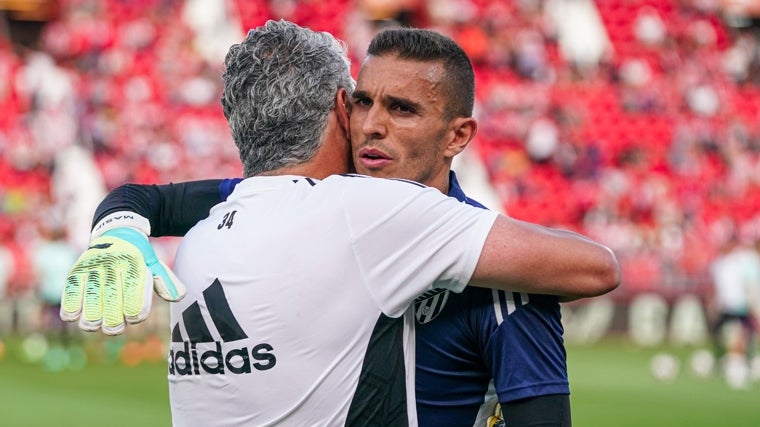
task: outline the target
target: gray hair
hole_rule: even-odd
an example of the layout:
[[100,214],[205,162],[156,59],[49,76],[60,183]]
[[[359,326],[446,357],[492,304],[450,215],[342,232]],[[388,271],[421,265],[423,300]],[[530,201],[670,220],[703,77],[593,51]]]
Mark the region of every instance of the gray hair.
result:
[[242,43],[233,45],[226,55],[223,77],[224,86],[221,102],[243,165],[245,177],[306,162],[314,156],[321,144],[329,113],[334,107],[336,94],[339,88],[345,88],[350,96],[354,88],[346,44],[325,32],[316,32],[290,22],[270,20],[263,25],[249,31]]

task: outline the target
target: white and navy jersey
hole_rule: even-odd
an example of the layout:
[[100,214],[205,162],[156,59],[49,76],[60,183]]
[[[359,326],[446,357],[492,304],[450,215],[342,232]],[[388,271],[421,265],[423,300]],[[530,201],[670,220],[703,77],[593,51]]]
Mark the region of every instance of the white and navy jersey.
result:
[[[522,399],[561,394],[568,395],[569,391],[560,309],[556,298],[543,295],[513,293],[473,287],[468,287],[461,293],[433,291],[415,301],[417,362],[416,387],[419,426],[439,426],[464,427],[484,425],[478,417],[492,414],[496,400],[504,404]],[[228,198],[241,179],[210,180],[175,184],[142,186],[128,184],[111,192],[97,210],[95,223],[110,213],[125,210],[134,211],[149,219],[153,236],[182,236],[199,220],[206,217],[211,207]],[[463,203],[483,207],[479,203],[466,197],[458,183],[455,174],[451,171],[449,195]],[[504,415],[507,420],[520,414],[513,412]]]
[[464,205],[434,189],[403,181],[350,176],[333,176],[321,181],[295,176],[254,177],[240,182],[227,200],[212,209],[210,215],[187,233],[176,254],[174,270],[188,288],[187,297],[171,306],[172,341],[169,357],[169,386],[173,423],[178,426],[331,426],[354,425],[398,426],[417,425],[414,386],[414,320],[410,306],[417,296],[438,288],[460,293],[471,276],[496,214]]
[[[560,307],[556,297],[503,291],[468,286],[463,292],[458,294],[438,289],[418,298],[415,304],[417,361],[416,386],[418,418],[420,426],[484,426],[487,418],[492,415],[497,401],[503,404],[526,398],[569,393],[569,388]],[[465,196],[454,174],[450,172],[449,195],[464,203],[483,208],[481,204]],[[510,420],[511,414],[505,414],[505,419]]]

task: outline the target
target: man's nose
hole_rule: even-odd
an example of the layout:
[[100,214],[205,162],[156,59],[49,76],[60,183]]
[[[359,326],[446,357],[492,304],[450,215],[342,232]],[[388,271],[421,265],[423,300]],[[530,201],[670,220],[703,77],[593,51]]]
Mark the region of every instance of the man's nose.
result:
[[378,105],[374,105],[369,108],[362,124],[362,131],[365,136],[372,138],[383,138],[387,131],[387,120],[388,118],[385,109]]

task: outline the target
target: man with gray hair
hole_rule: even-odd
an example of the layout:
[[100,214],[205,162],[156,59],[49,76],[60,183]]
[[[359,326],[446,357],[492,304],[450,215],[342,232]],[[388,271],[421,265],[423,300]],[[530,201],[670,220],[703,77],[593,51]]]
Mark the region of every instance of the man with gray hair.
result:
[[[243,163],[246,176],[223,202],[186,234],[176,256],[174,269],[188,288],[184,300],[172,305],[172,339],[169,373],[173,420],[176,425],[416,425],[413,315],[411,307],[416,296],[432,291],[462,292],[468,284],[512,292],[531,292],[576,298],[601,295],[617,287],[620,279],[619,264],[609,249],[582,236],[519,221],[459,202],[435,189],[408,181],[339,174],[349,171],[349,134],[347,104],[351,91],[348,62],[334,58],[339,46],[333,37],[287,23],[272,21],[250,32],[244,42],[231,48],[225,63],[223,106]],[[119,333],[126,322],[136,322],[147,316],[147,267],[158,277],[154,282],[178,299],[182,293],[177,279],[153,269],[157,261],[145,238],[151,231],[144,217],[110,207],[94,228],[92,245],[75,265],[67,283],[62,316],[88,329]],[[373,87],[353,98],[355,108],[369,108],[369,113],[402,115],[397,120],[409,119],[425,106],[377,99],[389,110],[373,112]],[[101,278],[93,271],[110,270],[109,259],[129,264],[125,283]],[[388,161],[391,147],[367,149],[358,157],[377,167]],[[454,115],[454,134],[473,124]],[[130,305],[108,297],[124,290]],[[302,83],[305,74],[314,76],[315,87]],[[331,94],[329,99],[315,94],[317,90]],[[321,60],[343,65],[333,69]],[[281,139],[284,128],[295,132]]]

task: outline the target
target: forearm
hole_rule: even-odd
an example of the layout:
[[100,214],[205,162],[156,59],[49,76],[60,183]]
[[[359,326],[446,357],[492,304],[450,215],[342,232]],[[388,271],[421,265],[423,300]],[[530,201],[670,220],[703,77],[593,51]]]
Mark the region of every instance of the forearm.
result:
[[486,241],[472,280],[472,285],[522,292],[556,295],[561,297],[565,300],[602,295],[616,288],[620,281],[620,266],[615,256],[610,249],[584,236],[572,232],[548,228],[502,216],[497,219]]
[[220,186],[223,180],[204,180],[197,181],[159,185],[124,184],[110,192],[96,209],[93,222],[93,227],[109,214],[121,211],[131,211],[145,218],[150,222],[152,237],[168,236],[182,236],[199,221],[208,216],[210,208],[222,201],[220,193]]

